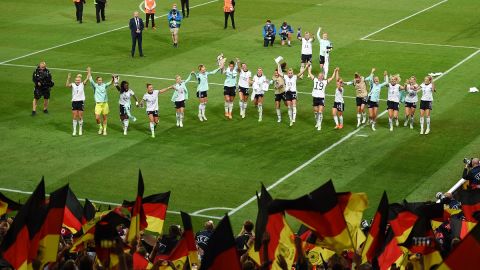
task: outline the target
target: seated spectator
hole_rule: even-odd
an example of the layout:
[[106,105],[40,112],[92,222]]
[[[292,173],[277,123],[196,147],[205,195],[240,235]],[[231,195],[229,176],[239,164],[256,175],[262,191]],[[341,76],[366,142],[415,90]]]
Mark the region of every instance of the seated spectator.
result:
[[250,239],[254,238],[254,234],[253,230],[254,228],[254,224],[252,221],[248,220],[244,222],[244,223],[241,231],[235,240],[237,248],[237,250],[241,252],[242,253],[246,252],[249,248],[248,243]]
[[204,223],[204,230],[197,232],[195,237],[198,248],[199,255],[203,257],[204,250],[206,250],[208,243],[209,240],[214,230],[214,225],[213,221],[210,220]]
[[291,36],[294,32],[291,26],[285,21],[284,21],[280,28],[279,34],[281,38],[281,45],[283,46],[285,45],[285,41],[287,41],[289,47],[291,47]]
[[267,20],[266,23],[263,28],[264,47],[268,47],[268,45],[273,46],[274,40],[275,40],[276,30],[275,25],[271,23],[271,20]]

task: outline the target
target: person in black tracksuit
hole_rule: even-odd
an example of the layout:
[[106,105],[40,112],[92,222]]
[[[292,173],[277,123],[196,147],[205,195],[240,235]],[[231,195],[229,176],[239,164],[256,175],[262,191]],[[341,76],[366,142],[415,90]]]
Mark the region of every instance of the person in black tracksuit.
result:
[[189,17],[189,0],[181,0],[182,11],[182,15],[184,18]]
[[75,0],[74,2],[76,9],[76,20],[80,23],[84,22],[83,21],[83,5],[87,2],[84,0]]
[[96,13],[96,17],[97,23],[100,23],[100,17],[102,21],[105,21],[105,8],[107,0],[95,0]]

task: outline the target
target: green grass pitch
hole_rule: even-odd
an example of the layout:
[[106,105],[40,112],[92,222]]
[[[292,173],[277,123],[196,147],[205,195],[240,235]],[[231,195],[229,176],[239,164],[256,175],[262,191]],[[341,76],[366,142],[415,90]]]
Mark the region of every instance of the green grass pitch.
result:
[[[95,23],[93,1],[88,1],[84,9],[84,25],[76,23],[72,1],[23,1],[3,0],[0,5],[5,15],[0,18],[0,159],[0,188],[31,191],[44,174],[48,192],[69,182],[78,197],[117,203],[135,196],[138,168],[143,170],[147,195],[172,190],[169,210],[193,212],[212,207],[237,208],[231,219],[238,229],[242,221],[256,216],[256,202],[239,207],[253,196],[261,181],[268,186],[283,178],[271,191],[273,197],[292,198],[303,194],[332,178],[338,191],[366,191],[371,201],[365,216],[371,217],[384,189],[393,201],[432,199],[436,191],[445,191],[460,178],[462,157],[478,156],[480,145],[478,128],[480,95],[467,93],[469,87],[479,86],[480,54],[480,37],[478,13],[480,3],[472,0],[399,0],[289,1],[285,0],[237,1],[236,17],[237,29],[223,29],[223,1],[191,0],[191,16],[182,23],[178,50],[172,47],[165,17],[157,18],[157,30],[143,32],[145,58],[130,58],[130,33],[126,26],[140,0],[111,0],[106,9],[107,22]],[[406,76],[415,75],[420,79],[430,72],[450,72],[438,80],[432,116],[432,133],[421,137],[418,131],[400,127],[389,133],[387,117],[380,117],[376,133],[367,128],[356,130],[355,99],[346,98],[345,129],[336,131],[330,113],[333,97],[327,96],[323,130],[319,133],[314,128],[310,91],[312,84],[310,80],[300,80],[297,123],[292,127],[276,122],[272,91],[266,93],[263,122],[258,124],[256,110],[250,103],[245,120],[238,118],[238,98],[235,102],[233,121],[226,121],[223,116],[222,75],[212,75],[207,110],[208,123],[200,123],[196,117],[198,102],[194,96],[196,84],[189,84],[191,99],[187,102],[185,128],[175,128],[175,116],[169,92],[160,96],[160,121],[155,139],[149,138],[148,121],[143,109],[133,109],[139,120],[131,124],[129,136],[123,136],[118,115],[118,92],[112,87],[109,94],[110,114],[108,136],[97,136],[93,113],[94,104],[91,86],[86,86],[85,134],[81,137],[71,137],[70,90],[64,86],[68,70],[85,70],[88,65],[95,72],[126,74],[121,78],[129,81],[132,88],[140,98],[148,81],[158,89],[170,85],[176,73],[185,76],[202,62],[213,70],[216,56],[221,51],[229,58],[239,57],[253,71],[262,66],[270,78],[274,68],[273,58],[282,55],[289,65],[299,71],[300,43],[294,40],[292,48],[276,45],[272,48],[262,48],[261,28],[267,18],[278,26],[286,19],[293,27],[314,32],[321,25],[335,45],[331,58],[331,70],[339,65],[343,79],[351,79],[356,70],[366,75],[373,66],[379,75],[385,70]],[[55,82],[48,115],[30,116],[33,86],[31,80],[32,68],[42,60],[47,61]],[[175,1],[157,0],[157,16],[164,15]],[[219,217],[229,210],[216,209],[200,213]],[[314,46],[314,71],[318,71],[318,42]],[[324,150],[323,154],[298,171],[294,170]],[[13,198],[24,199],[26,195],[5,192]],[[353,88],[346,86],[345,96],[354,96]],[[178,222],[178,216],[171,213],[168,222]],[[206,217],[195,217],[196,228]],[[335,90],[332,83],[326,90],[329,95]],[[387,107],[382,100],[379,113]],[[283,106],[283,118],[288,118]]]

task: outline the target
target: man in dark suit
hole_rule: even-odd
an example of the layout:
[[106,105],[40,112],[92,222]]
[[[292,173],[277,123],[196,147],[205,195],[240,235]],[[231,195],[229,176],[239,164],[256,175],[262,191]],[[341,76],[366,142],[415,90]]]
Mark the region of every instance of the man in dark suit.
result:
[[138,41],[138,48],[140,56],[141,57],[143,57],[142,42],[142,32],[144,28],[144,24],[143,19],[139,18],[139,14],[136,10],[134,13],[134,17],[130,19],[129,25],[130,31],[131,29],[132,45],[131,53],[132,57],[134,57],[136,44]]
[[100,19],[103,21],[105,21],[105,8],[107,0],[95,0],[96,16],[97,23],[100,23]]

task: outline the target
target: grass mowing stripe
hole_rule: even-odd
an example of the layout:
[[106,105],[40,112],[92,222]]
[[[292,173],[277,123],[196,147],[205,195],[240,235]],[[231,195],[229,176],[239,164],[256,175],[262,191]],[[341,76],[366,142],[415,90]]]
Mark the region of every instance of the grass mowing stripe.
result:
[[444,0],[442,1],[437,3],[433,5],[415,13],[399,20],[384,27],[365,36],[360,39],[362,40],[367,39],[367,38],[380,32],[397,24],[411,18],[415,16],[431,9],[448,1],[449,0]]
[[380,42],[389,43],[402,44],[415,45],[430,46],[445,47],[456,48],[475,49],[477,50],[480,49],[480,47],[465,46],[457,45],[440,44],[428,43],[413,42],[401,41],[387,40],[375,39],[371,39],[365,38],[367,39],[359,39],[362,41]]
[[[40,50],[21,56],[0,62],[0,64],[5,64],[10,62],[28,57],[34,55],[44,52],[76,43],[93,38],[99,36],[113,32],[129,27],[128,25],[125,25],[120,27],[95,34],[82,38],[68,42],[50,47],[45,49]],[[191,9],[202,6],[219,1],[217,0],[212,0],[207,2],[195,5],[189,8]],[[165,17],[169,14],[164,14],[162,15],[154,17],[156,18],[160,18]]]
[[[219,208],[207,208],[209,209],[205,209],[189,214],[192,216],[208,218],[219,220],[223,218],[221,217],[208,215],[200,214],[202,212],[212,209],[221,209]],[[13,189],[4,188],[0,188],[0,191],[2,191],[14,193],[31,195],[33,193],[32,192]],[[91,202],[104,205],[119,206],[122,204],[112,202],[108,202],[104,201],[96,200],[89,199]],[[178,211],[171,210],[167,210],[168,213],[173,214],[180,215],[180,212]],[[85,199],[83,198],[78,198],[79,201],[85,201]],[[229,208],[220,208],[223,209],[231,209]],[[50,194],[46,194],[47,197]]]

